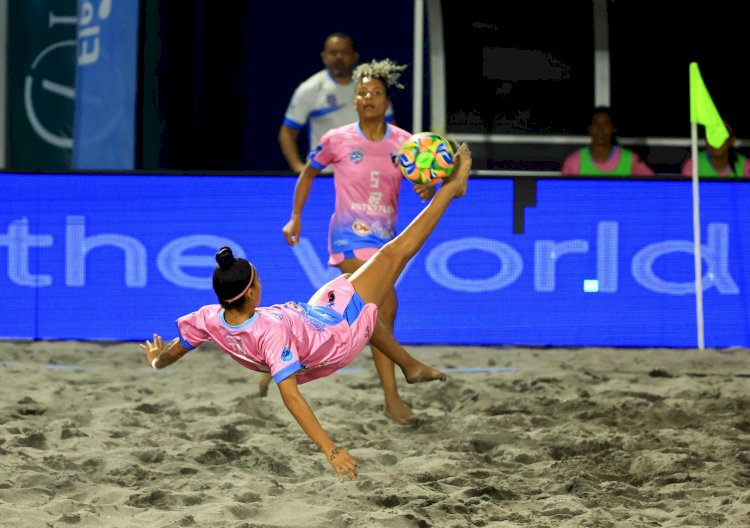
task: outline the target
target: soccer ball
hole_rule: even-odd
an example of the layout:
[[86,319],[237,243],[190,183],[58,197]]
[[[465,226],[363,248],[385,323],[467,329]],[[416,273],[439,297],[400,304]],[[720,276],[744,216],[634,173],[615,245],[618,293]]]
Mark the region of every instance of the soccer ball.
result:
[[415,184],[436,184],[451,174],[454,167],[454,152],[449,142],[440,135],[430,132],[423,132],[414,134],[406,140],[399,150],[399,163],[402,174],[410,181]]

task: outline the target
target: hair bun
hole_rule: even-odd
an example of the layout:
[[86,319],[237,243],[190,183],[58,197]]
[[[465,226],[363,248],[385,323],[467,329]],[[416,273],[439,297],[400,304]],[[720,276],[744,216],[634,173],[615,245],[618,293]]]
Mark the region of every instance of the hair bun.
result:
[[222,270],[226,270],[230,269],[236,260],[230,247],[224,246],[217,251],[215,258],[217,262]]

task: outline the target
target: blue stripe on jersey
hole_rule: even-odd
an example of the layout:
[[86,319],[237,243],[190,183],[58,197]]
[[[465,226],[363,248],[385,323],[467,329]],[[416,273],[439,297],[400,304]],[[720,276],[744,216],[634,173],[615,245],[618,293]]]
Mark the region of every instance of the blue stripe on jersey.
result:
[[283,121],[283,125],[298,131],[305,125],[301,124],[300,124],[286,117]]
[[308,120],[313,118],[322,116],[340,110],[344,105],[337,105],[339,106],[325,108],[311,111],[309,114]]
[[273,377],[274,380],[277,384],[292,375],[296,372],[302,368],[301,364],[299,360],[297,360],[280,371],[274,374]]
[[182,345],[188,350],[193,350],[195,347],[190,344],[180,335],[179,334],[179,339]]
[[223,326],[231,331],[239,331],[245,329],[252,324],[259,318],[259,314],[257,312],[252,315],[249,319],[242,323],[238,325],[232,325],[227,322],[225,318],[225,310],[221,310],[219,313],[219,318],[220,322]]
[[315,159],[314,156],[314,152],[311,152],[309,155],[310,164],[314,169],[318,170],[322,170],[327,166],[323,164],[322,164]]

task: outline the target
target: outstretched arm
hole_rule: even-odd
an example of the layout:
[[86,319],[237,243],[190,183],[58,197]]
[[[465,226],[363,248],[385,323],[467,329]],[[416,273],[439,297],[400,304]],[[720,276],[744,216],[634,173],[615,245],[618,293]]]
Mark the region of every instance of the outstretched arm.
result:
[[170,365],[179,359],[190,350],[184,347],[178,338],[174,338],[167,346],[165,351],[161,335],[153,334],[153,342],[147,341],[143,344],[139,345],[145,353],[148,361],[155,369],[160,369]]
[[278,383],[278,388],[284,404],[304,431],[325,455],[338,474],[339,480],[343,481],[345,472],[351,480],[357,476],[357,462],[348,452],[345,448],[337,447],[321,426],[309,405],[299,391],[296,378],[292,375]]

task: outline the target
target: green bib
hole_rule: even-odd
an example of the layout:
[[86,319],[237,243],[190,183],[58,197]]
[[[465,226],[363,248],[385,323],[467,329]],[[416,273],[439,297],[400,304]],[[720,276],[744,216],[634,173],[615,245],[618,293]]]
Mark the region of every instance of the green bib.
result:
[[584,147],[580,149],[580,175],[585,176],[593,176],[604,175],[626,177],[632,175],[632,159],[633,155],[632,151],[624,148],[620,148],[620,159],[615,168],[610,171],[604,171],[598,168],[593,161],[589,147]]
[[[706,177],[723,177],[714,169],[707,151],[702,151],[699,156],[698,172],[699,176]],[[734,168],[733,174],[730,173],[727,177],[730,178],[743,178],[743,173],[746,157],[738,153],[736,162]]]

